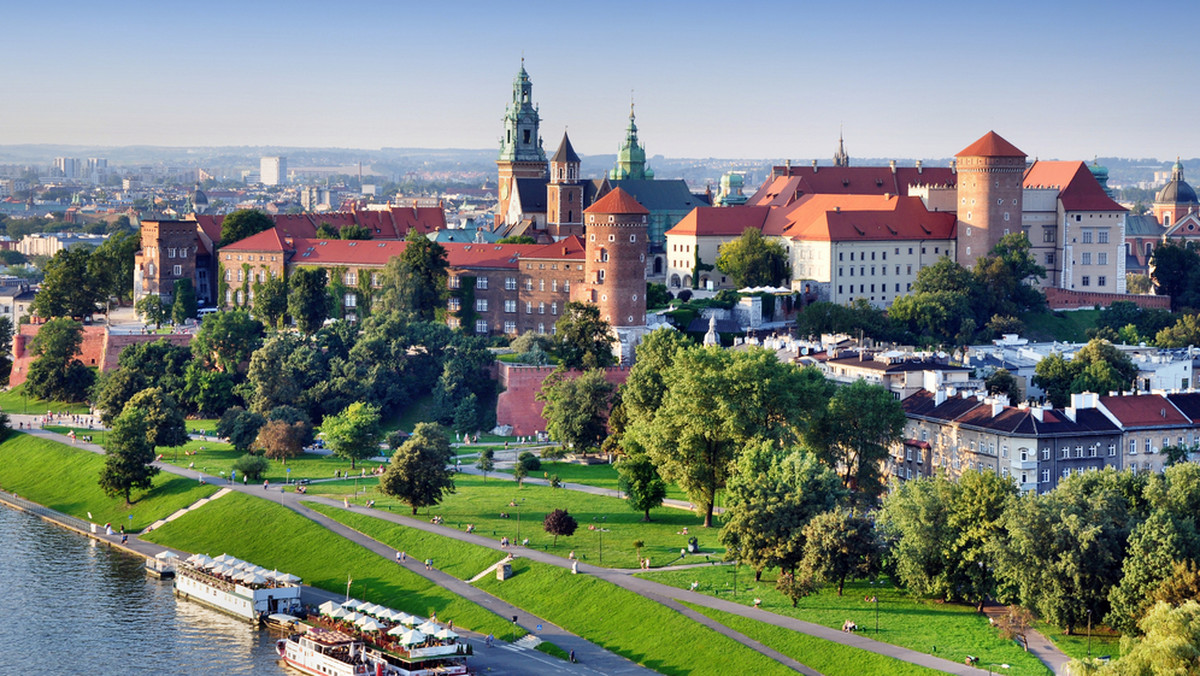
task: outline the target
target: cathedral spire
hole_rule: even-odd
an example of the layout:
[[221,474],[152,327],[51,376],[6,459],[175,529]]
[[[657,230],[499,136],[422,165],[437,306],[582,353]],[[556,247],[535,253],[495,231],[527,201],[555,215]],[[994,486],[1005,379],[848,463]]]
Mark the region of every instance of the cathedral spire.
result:
[[844,148],[844,140],[842,131],[840,129],[839,136],[838,148],[833,158],[834,166],[841,167],[850,167],[850,159]]
[[615,180],[630,179],[640,180],[653,178],[653,171],[646,167],[646,159],[644,146],[638,140],[634,102],[631,94],[630,114],[624,141],[618,152],[617,165],[610,173],[610,178]]

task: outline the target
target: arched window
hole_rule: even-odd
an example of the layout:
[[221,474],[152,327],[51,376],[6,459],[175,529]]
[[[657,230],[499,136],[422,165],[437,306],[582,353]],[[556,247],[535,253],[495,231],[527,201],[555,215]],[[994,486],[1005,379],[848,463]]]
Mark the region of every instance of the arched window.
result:
[[670,279],[670,286],[673,288],[679,288],[680,284],[680,278],[678,274],[673,274]]

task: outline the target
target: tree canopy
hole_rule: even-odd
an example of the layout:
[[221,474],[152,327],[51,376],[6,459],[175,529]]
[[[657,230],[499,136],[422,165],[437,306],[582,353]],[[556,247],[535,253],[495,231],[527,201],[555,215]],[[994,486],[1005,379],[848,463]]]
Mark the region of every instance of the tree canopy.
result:
[[321,427],[323,439],[336,456],[350,460],[354,469],[356,461],[373,457],[381,453],[380,444],[384,435],[380,425],[379,407],[356,401],[346,407],[342,412],[326,417]]
[[291,274],[288,284],[288,311],[296,325],[305,335],[311,336],[317,332],[329,316],[329,299],[326,292],[327,281],[327,271],[323,268],[297,268]]
[[742,235],[738,238],[720,245],[716,267],[729,276],[736,287],[771,286],[777,285],[784,281],[790,272],[787,254],[782,244],[777,241],[765,239],[758,228],[750,227],[745,229]]
[[1069,362],[1059,353],[1053,353],[1037,363],[1032,383],[1044,389],[1050,402],[1056,407],[1063,407],[1069,404],[1071,393],[1092,392],[1129,391],[1138,372],[1130,357],[1106,340],[1092,339]]
[[608,323],[600,318],[599,308],[591,303],[570,302],[565,305],[563,314],[555,323],[554,352],[558,357],[563,368],[577,370],[601,368],[614,365],[618,359],[613,352],[613,344],[616,340]]
[[546,429],[552,439],[579,452],[587,453],[599,448],[606,435],[606,421],[614,386],[606,380],[604,371],[599,369],[589,370],[573,378],[560,368],[547,378],[537,396],[537,400],[546,402],[542,414],[546,422]]
[[46,263],[43,281],[31,305],[32,311],[42,318],[56,318],[60,317],[88,319],[97,312],[99,305],[106,297],[104,286],[108,278],[94,277],[88,263],[92,255],[89,249],[82,247],[70,247],[59,251]]
[[214,368],[225,373],[236,373],[241,369],[241,365],[248,362],[252,354],[260,345],[264,332],[264,327],[259,321],[254,319],[244,310],[231,310],[213,313],[205,317],[192,343],[192,349],[197,358]]
[[438,425],[429,423],[418,423],[409,439],[396,450],[386,471],[381,480],[380,491],[407,503],[411,508],[412,514],[416,515],[419,508],[439,505],[444,496],[456,492],[453,471],[453,454],[446,434]]
[[31,342],[30,352],[36,357],[27,371],[25,386],[28,392],[38,398],[55,401],[80,402],[85,400],[94,381],[94,374],[77,358],[82,344],[83,327],[80,323],[64,317],[45,322]]
[[446,249],[440,244],[429,239],[414,229],[407,234],[405,248],[402,253],[388,261],[383,274],[384,286],[379,298],[382,310],[406,312],[421,320],[432,322],[447,297],[448,261]]
[[109,497],[123,496],[127,507],[131,502],[132,490],[144,490],[151,487],[153,479],[160,470],[152,465],[155,458],[154,446],[150,440],[150,431],[146,419],[147,411],[129,406],[115,421],[107,437],[105,460],[99,479],[99,485]]
[[221,241],[219,246],[224,246],[241,240],[258,233],[274,227],[274,222],[272,218],[263,212],[255,209],[244,209],[232,212],[224,217],[221,224]]

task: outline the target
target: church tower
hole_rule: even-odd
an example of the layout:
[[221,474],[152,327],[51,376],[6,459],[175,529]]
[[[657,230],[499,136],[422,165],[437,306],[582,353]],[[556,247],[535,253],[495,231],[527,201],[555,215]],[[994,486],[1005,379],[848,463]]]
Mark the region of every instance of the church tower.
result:
[[967,269],[973,268],[977,259],[987,256],[1005,234],[1022,231],[1023,179],[1026,166],[1026,154],[992,131],[988,133],[956,155],[957,188],[957,262]]
[[580,180],[580,170],[581,160],[574,150],[565,130],[561,142],[550,162],[550,182],[547,188],[547,228],[550,235],[557,241],[574,235],[583,236],[583,185]]
[[619,150],[616,167],[610,171],[609,178],[616,180],[632,179],[637,180],[654,179],[654,171],[646,167],[646,155],[644,147],[638,140],[633,103],[631,102],[629,121],[626,131],[626,137],[623,144]]
[[1184,179],[1183,165],[1178,158],[1172,169],[1171,180],[1161,189],[1157,192],[1153,205],[1153,212],[1155,220],[1165,227],[1171,227],[1183,217],[1189,213],[1200,210],[1196,192]]
[[574,300],[592,303],[599,308],[600,317],[611,325],[619,340],[619,348],[622,361],[632,360],[634,348],[646,331],[646,257],[648,250],[648,223],[650,211],[618,186],[585,210],[586,243],[584,283],[573,286]]
[[540,117],[537,107],[532,104],[532,85],[522,59],[521,69],[513,82],[513,99],[507,108],[504,120],[504,135],[501,140],[498,164],[500,202],[498,212],[502,218],[507,212],[515,187],[514,179],[527,178],[546,179],[547,161],[539,131]]
[[836,167],[850,167],[850,159],[844,148],[844,142],[842,134],[840,132],[839,137],[838,147],[833,158],[835,168]]

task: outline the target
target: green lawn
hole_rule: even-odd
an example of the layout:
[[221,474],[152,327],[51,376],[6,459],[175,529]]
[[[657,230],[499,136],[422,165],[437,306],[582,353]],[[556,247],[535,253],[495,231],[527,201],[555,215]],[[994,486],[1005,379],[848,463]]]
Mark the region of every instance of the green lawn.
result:
[[535,649],[551,656],[564,660],[569,660],[569,653],[556,645],[547,641],[543,641],[536,646]]
[[[558,474],[561,481],[597,487],[614,491],[618,490],[618,473],[616,467],[609,463],[587,465],[567,462],[549,461],[542,461],[540,469],[530,475],[535,477],[544,478]],[[672,483],[668,485],[667,498],[685,501],[689,500],[685,493]],[[510,469],[505,472],[511,474]]]
[[196,431],[209,432],[211,435],[214,431],[216,426],[220,421],[217,419],[188,419],[184,422],[190,434]]
[[1048,341],[1053,340],[1071,342],[1084,342],[1088,340],[1085,330],[1095,327],[1100,311],[1089,310],[1025,313],[1018,318],[1025,324],[1026,330],[1023,336],[1033,341]]
[[[1088,638],[1086,626],[1078,629],[1079,634],[1065,635],[1061,628],[1040,621],[1035,624],[1035,629],[1047,637],[1061,650],[1072,658],[1081,659],[1088,656]],[[1119,635],[1106,628],[1093,627],[1093,633],[1091,639],[1091,655],[1095,657],[1105,655],[1111,656],[1115,659],[1122,654]]]
[[[243,455],[227,442],[193,440],[178,449],[170,448],[158,448],[165,462],[181,467],[196,469],[213,476],[220,476],[221,471],[228,477],[234,462]],[[350,472],[351,462],[334,456],[304,453],[287,461],[286,465],[273,460],[264,478],[275,484],[286,480],[295,481],[302,478],[334,478],[335,471]],[[364,467],[368,478],[379,462],[357,462],[354,474],[360,474]]]
[[468,580],[505,557],[501,554],[490,549],[456,541],[446,537],[392,523],[369,515],[315,503],[307,503],[309,507],[336,520],[418,560],[432,559],[438,569],[461,579]]
[[454,620],[455,624],[479,632],[507,636],[511,631],[511,622],[429,582],[418,575],[339,536],[283,506],[243,494],[233,493],[191,512],[145,536],[146,540],[188,551],[216,555],[228,553],[270,569],[279,569],[299,576],[308,584],[339,593],[345,593],[348,578],[352,578],[351,596],[423,616],[436,613],[440,621]]
[[0,393],[0,410],[11,413],[45,414],[48,410],[58,413],[65,411],[74,414],[89,414],[89,406],[85,403],[68,403],[43,400],[32,396],[26,397],[23,384]]
[[126,508],[123,498],[108,498],[99,487],[98,478],[105,460],[102,456],[45,439],[18,433],[0,444],[0,485],[5,490],[48,507],[85,520],[91,511],[93,522],[121,524],[134,531],[139,531],[155,521],[214,493],[218,488],[166,473],[160,473],[154,480],[153,488],[144,493],[134,491],[134,503]]
[[[691,536],[698,537],[702,552],[719,561],[724,552],[717,539],[717,527],[706,530],[701,527],[703,520],[691,512],[668,508],[651,511],[653,521],[647,523],[621,499],[527,484],[521,489],[509,480],[485,479],[479,476],[460,474],[456,477],[457,492],[446,497],[441,506],[420,510],[420,518],[428,519],[435,515],[443,516],[445,526],[461,529],[474,523],[477,533],[497,540],[506,536],[516,543],[528,537],[530,546],[566,557],[571,550],[583,561],[601,563],[600,550],[603,546],[603,566],[636,568],[638,555],[632,543],[639,539],[647,543],[640,554],[650,557],[653,566],[663,566],[678,561],[680,550]],[[542,522],[547,513],[557,508],[567,509],[580,524],[574,536],[559,538],[556,547],[552,537],[543,531]],[[357,503],[374,498],[377,508],[408,514],[409,508],[392,498],[382,495],[374,486],[358,496]],[[349,495],[354,489],[322,483],[309,487],[310,492],[334,496]],[[702,557],[689,557],[690,562],[706,560]],[[685,527],[689,529],[689,535],[681,534]],[[520,507],[511,506],[515,501]]]
[[[697,591],[748,605],[756,598],[761,598],[765,610],[838,629],[847,620],[853,620],[869,637],[961,663],[967,655],[979,657],[981,663],[1006,663],[1012,665],[1009,675],[1043,675],[1049,673],[1042,663],[1014,642],[1000,638],[984,616],[975,612],[973,607],[919,600],[885,582],[875,586],[863,581],[847,583],[844,597],[839,597],[835,588],[827,587],[816,594],[801,600],[798,608],[774,589],[775,571],[766,571],[761,582],[755,583],[752,570],[745,567],[722,566],[689,570],[642,574],[646,578],[680,588],[689,588],[693,581],[700,583]],[[875,605],[863,599],[878,596],[879,634],[875,633]],[[737,573],[737,596],[733,595],[733,577]]]
[[759,621],[689,603],[683,603],[688,607],[813,669],[827,676],[858,676],[862,674],[905,676],[932,675],[941,672],[893,658],[850,647]]
[[478,586],[607,649],[664,674],[793,674],[790,669],[662,605],[592,576],[571,574],[569,570],[518,558],[513,563],[514,577],[502,582],[491,576],[478,581]]

